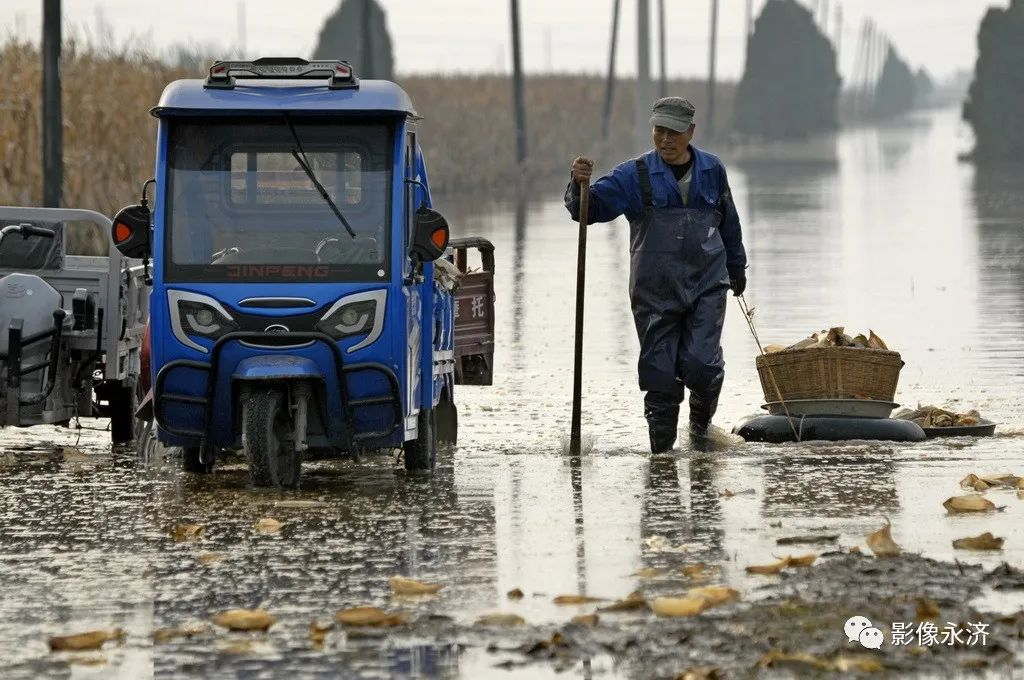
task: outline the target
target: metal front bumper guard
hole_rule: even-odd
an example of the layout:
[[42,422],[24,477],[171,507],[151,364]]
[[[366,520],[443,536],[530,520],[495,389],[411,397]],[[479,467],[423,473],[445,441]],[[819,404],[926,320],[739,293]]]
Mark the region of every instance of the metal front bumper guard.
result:
[[[386,365],[374,362],[363,362],[344,366],[342,353],[333,337],[321,332],[304,332],[268,333],[260,331],[237,331],[225,335],[217,339],[211,351],[211,358],[208,363],[194,360],[178,360],[170,362],[161,368],[156,378],[153,408],[154,418],[160,426],[170,434],[181,436],[201,437],[200,460],[201,464],[212,464],[214,455],[213,447],[210,443],[210,430],[213,419],[214,392],[216,387],[221,352],[226,344],[233,341],[245,341],[255,343],[271,340],[275,343],[292,340],[297,344],[312,342],[322,342],[329,347],[334,356],[336,373],[345,420],[347,438],[350,446],[360,442],[390,436],[402,425],[403,421],[399,384],[394,372]],[[346,378],[346,374],[368,370],[378,370],[388,378],[391,396],[349,399]],[[206,371],[209,375],[205,396],[166,393],[163,387],[169,373],[177,368],[185,368]],[[163,423],[161,416],[165,402],[174,402],[201,406],[205,409],[202,429],[195,430],[170,427]],[[394,422],[388,430],[364,432],[355,432],[353,411],[358,408],[391,403],[394,409]]]
[[[0,355],[6,369],[6,388],[5,393],[6,409],[3,416],[5,425],[20,426],[20,407],[36,405],[45,402],[55,387],[59,363],[64,320],[67,313],[62,309],[58,309],[53,312],[53,328],[23,338],[23,320],[19,318],[11,319],[8,331],[8,352]],[[27,399],[21,399],[21,379],[25,376],[47,368],[47,379],[42,391]],[[45,339],[50,339],[50,347],[46,361],[22,368],[22,351],[29,346]]]

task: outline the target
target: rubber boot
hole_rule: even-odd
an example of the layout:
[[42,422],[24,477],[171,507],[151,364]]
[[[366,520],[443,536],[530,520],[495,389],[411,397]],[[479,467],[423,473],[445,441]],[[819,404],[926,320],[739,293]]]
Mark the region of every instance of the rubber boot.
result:
[[664,453],[672,450],[676,440],[676,426],[669,429],[649,423],[649,432],[651,451],[652,454]]
[[690,407],[689,426],[689,435],[691,447],[696,450],[702,452],[711,450],[713,444],[708,435],[708,430],[713,416],[717,409],[721,385],[720,383],[702,392],[691,391],[689,402]]
[[645,417],[648,423],[651,450],[654,454],[666,452],[672,450],[676,440],[678,423],[679,402],[675,396],[656,392],[648,392],[645,397]]

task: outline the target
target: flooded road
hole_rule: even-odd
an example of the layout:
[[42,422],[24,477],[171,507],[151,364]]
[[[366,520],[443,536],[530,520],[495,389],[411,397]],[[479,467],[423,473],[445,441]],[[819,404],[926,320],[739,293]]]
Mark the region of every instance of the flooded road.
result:
[[[647,614],[620,626],[603,618],[586,654],[535,662],[514,648],[523,637],[545,638],[596,605],[555,605],[554,596],[581,593],[614,600],[640,589],[649,595],[681,593],[691,584],[677,569],[699,563],[749,603],[795,586],[784,577],[747,575],[745,568],[792,554],[846,551],[891,519],[893,537],[908,553],[992,570],[1003,562],[1024,568],[1024,502],[1013,489],[985,492],[1003,512],[950,516],[942,505],[967,474],[1024,473],[1024,194],[1019,171],[980,171],[955,159],[967,146],[956,112],[940,110],[879,128],[853,129],[804,149],[726,155],[750,262],[748,297],[763,342],[789,344],[820,328],[842,324],[857,333],[872,327],[905,361],[896,400],[907,406],[930,403],[977,409],[1001,425],[993,438],[940,440],[905,445],[868,443],[735,446],[706,457],[686,451],[651,458],[635,372],[638,348],[627,299],[628,237],[625,221],[590,228],[582,428],[592,449],[578,461],[564,455],[570,412],[576,234],[554,186],[549,200],[527,205],[441,206],[460,235],[482,235],[496,244],[497,336],[495,385],[459,389],[460,447],[443,455],[433,478],[409,477],[385,455],[356,464],[319,462],[306,465],[302,490],[284,495],[251,491],[241,459],[230,461],[209,478],[180,474],[175,459],[139,460],[132,450],[110,451],[107,433],[85,429],[77,446],[83,455],[53,453],[54,447],[75,445],[79,433],[61,429],[8,430],[0,457],[0,677],[9,678],[277,677],[670,677],[700,663],[678,631],[662,645],[676,657],[654,667],[621,662],[619,641],[662,625]],[[754,363],[756,347],[732,300],[723,341],[728,374],[716,423],[725,428],[763,403]],[[307,626],[358,604],[409,611],[418,622],[393,634],[329,632],[322,650],[311,648]],[[153,629],[202,621],[233,607],[264,607],[278,619],[267,635],[214,631],[154,646]],[[126,641],[80,659],[47,652],[47,637],[108,627],[123,627]],[[1024,587],[963,590],[972,605],[994,617],[1022,609]],[[388,577],[396,574],[446,585],[437,597],[395,601],[389,594]],[[472,625],[480,616],[500,612],[520,615],[529,625],[503,644],[503,635]],[[1007,538],[1002,551],[953,551],[951,540],[986,532]],[[766,646],[762,641],[720,653],[740,668],[754,669]],[[923,594],[937,583],[923,560],[906,579],[907,594]],[[201,541],[174,542],[172,528],[185,522],[204,525]],[[831,534],[836,539],[807,545],[778,545],[778,538]],[[277,534],[261,535],[253,526],[263,516],[285,523]],[[846,647],[840,621],[833,647]],[[1004,664],[994,677],[1011,677]]]

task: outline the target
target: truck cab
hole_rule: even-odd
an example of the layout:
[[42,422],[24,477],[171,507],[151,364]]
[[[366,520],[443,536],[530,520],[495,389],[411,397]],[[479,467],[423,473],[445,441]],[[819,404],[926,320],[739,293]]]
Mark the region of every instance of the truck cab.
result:
[[433,468],[438,438],[454,438],[454,433],[438,432],[437,417],[453,423],[454,350],[452,282],[444,280],[455,267],[434,267],[448,245],[448,223],[433,209],[425,162],[417,141],[417,116],[410,97],[394,82],[358,79],[348,62],[262,59],[251,62],[216,62],[205,79],[171,82],[152,112],[158,122],[154,204],[125,207],[115,218],[111,233],[123,253],[153,259],[149,357],[151,387],[148,399],[160,443],[183,448],[185,469],[207,472],[224,449],[242,449],[256,486],[293,486],[299,483],[302,459],[312,455],[357,455],[362,451],[402,447],[406,469],[425,472]]

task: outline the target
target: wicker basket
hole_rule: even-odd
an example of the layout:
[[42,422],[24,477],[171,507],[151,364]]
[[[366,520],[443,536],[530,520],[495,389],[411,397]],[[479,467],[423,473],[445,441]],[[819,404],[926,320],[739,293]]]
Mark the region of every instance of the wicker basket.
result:
[[780,392],[783,400],[808,399],[867,399],[890,402],[894,400],[900,370],[904,364],[898,352],[885,350],[841,347],[812,347],[796,350],[789,350],[757,356],[756,363],[766,402],[778,401]]

